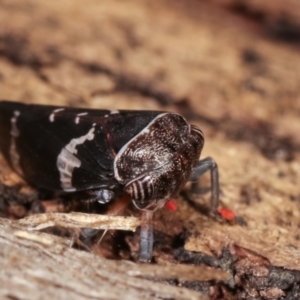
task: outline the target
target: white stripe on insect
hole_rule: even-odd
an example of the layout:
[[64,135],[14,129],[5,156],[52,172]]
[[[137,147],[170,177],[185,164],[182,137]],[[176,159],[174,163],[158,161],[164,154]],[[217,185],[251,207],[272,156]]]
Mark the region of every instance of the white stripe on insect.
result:
[[145,195],[142,183],[141,181],[138,181],[139,187],[138,185],[140,192],[141,196],[139,200],[144,200],[145,196]]
[[76,188],[72,186],[72,177],[74,168],[79,168],[81,165],[81,161],[76,157],[77,151],[76,147],[81,144],[88,140],[90,141],[94,139],[95,135],[95,130],[94,125],[86,135],[73,139],[63,148],[58,156],[57,161],[57,167],[59,171],[60,175],[60,180],[62,189],[67,192],[71,192],[76,191]]
[[149,178],[151,177],[147,178],[147,182],[146,180],[147,184],[148,198],[152,193],[152,187],[151,183],[149,179],[151,179]]
[[77,124],[79,124],[80,120],[80,117],[88,114],[88,112],[82,112],[84,113],[80,113],[76,115],[75,122]]
[[118,114],[120,112],[117,110],[112,110],[111,109],[110,114]]
[[49,118],[50,122],[54,122],[55,118],[55,114],[59,112],[64,110],[64,108],[60,108],[53,110],[54,111],[50,114]]
[[136,182],[133,182],[132,185],[133,189],[134,199],[138,199],[138,191],[137,187]]
[[17,151],[16,142],[16,140],[19,135],[19,131],[17,127],[17,120],[20,114],[20,112],[18,111],[14,111],[13,116],[10,121],[11,121],[11,132],[10,130],[11,138],[11,143],[9,151],[10,157],[11,162],[14,169],[21,175],[23,175],[23,172],[20,165],[20,157]]

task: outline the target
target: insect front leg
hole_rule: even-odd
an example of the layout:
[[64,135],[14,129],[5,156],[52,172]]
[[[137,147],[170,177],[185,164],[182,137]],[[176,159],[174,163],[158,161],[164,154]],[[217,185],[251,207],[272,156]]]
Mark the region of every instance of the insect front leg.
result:
[[154,193],[154,187],[152,179],[148,174],[144,174],[146,175],[141,176],[136,179],[131,181],[127,184],[125,189],[127,193],[131,196],[133,203],[137,208],[141,210],[141,216],[140,239],[140,251],[139,260],[142,262],[149,262],[151,259],[153,248],[153,239],[154,241],[153,232],[153,216],[154,212],[159,206],[158,201],[150,201]]
[[154,238],[153,235],[153,226],[152,222],[153,218],[153,211],[143,211],[141,216],[141,220],[140,243],[140,251],[139,260],[142,262],[147,262],[151,260],[152,253],[153,249],[153,242]]
[[219,203],[219,178],[218,167],[215,161],[210,157],[209,157],[202,160],[198,161],[197,165],[194,168],[191,176],[189,180],[189,181],[193,182],[192,186],[192,190],[196,190],[198,187],[198,183],[199,177],[207,171],[210,171],[211,175],[211,201],[210,212],[213,217],[219,217],[218,211],[217,211]]

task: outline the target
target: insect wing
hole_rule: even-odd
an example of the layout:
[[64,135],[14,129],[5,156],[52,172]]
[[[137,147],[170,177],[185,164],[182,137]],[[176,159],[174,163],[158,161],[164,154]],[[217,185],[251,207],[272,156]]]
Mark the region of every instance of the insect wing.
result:
[[78,108],[64,108],[51,106],[29,105],[13,102],[2,101],[0,105],[0,121],[1,131],[0,144],[3,154],[13,167],[17,171],[31,184],[46,189],[70,192],[81,190],[103,188],[113,188],[118,183],[114,177],[113,161],[119,149],[135,135],[139,133],[159,112],[118,111],[82,109]]

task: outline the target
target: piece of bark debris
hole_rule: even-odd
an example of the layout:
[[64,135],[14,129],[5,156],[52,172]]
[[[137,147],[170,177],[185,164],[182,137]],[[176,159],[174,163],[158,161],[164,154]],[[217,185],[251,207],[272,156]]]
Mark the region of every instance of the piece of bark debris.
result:
[[128,230],[135,231],[136,227],[140,225],[140,220],[134,217],[127,217],[106,215],[102,215],[79,213],[71,212],[73,213],[49,213],[32,215],[22,219],[17,222],[21,225],[27,226],[28,230],[40,230],[49,227],[56,226],[60,226],[66,228],[78,229],[81,228],[97,229],[106,230]]

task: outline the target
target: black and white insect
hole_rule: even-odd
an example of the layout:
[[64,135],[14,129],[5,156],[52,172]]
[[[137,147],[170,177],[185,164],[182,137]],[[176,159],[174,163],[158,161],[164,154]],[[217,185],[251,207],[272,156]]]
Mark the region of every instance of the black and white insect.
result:
[[101,203],[106,203],[112,200],[115,194],[122,192],[130,195],[135,206],[142,211],[140,261],[147,261],[151,258],[153,243],[153,236],[151,223],[153,212],[164,205],[171,198],[176,197],[180,191],[188,181],[197,181],[200,175],[209,170],[211,171],[212,194],[211,213],[216,216],[219,199],[218,169],[216,163],[210,158],[199,160],[204,143],[204,139],[202,131],[194,125],[190,125],[180,114],[157,111],[109,110],[98,110],[26,104],[8,101],[0,101],[0,150],[13,169],[18,173],[29,183],[37,188],[66,193],[83,191],[88,192],[90,198]]

